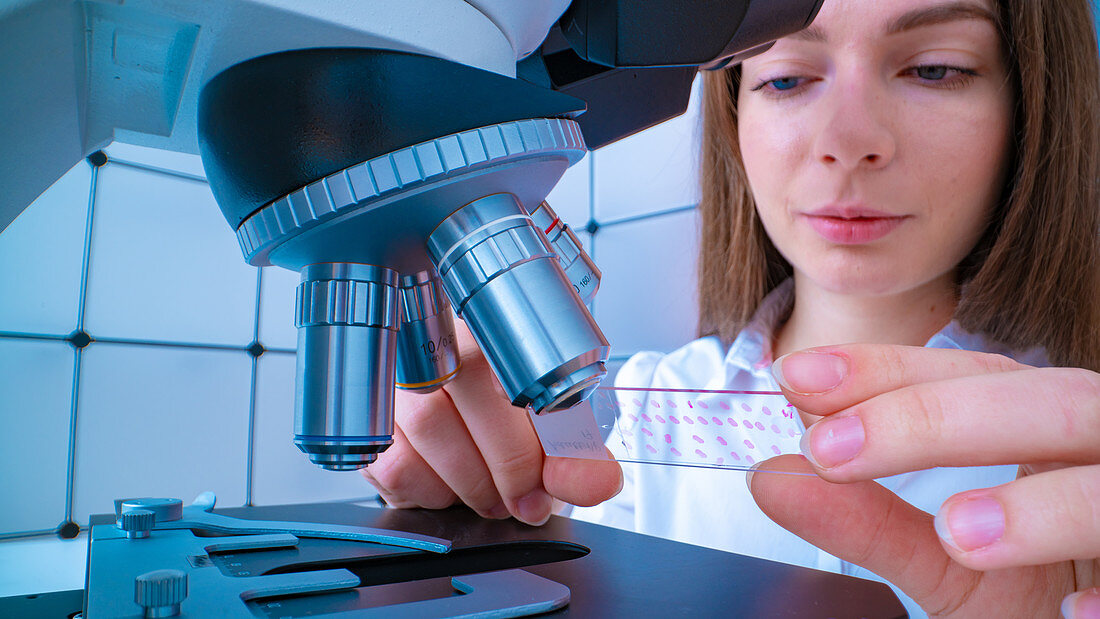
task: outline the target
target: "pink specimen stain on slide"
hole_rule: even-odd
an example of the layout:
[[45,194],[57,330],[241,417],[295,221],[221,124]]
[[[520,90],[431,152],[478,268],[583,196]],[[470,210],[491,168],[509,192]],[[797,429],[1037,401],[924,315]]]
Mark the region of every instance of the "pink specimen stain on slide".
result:
[[[619,402],[622,424],[619,429],[623,436],[626,449],[640,451],[641,460],[662,460],[669,462],[689,458],[694,453],[690,463],[709,466],[747,466],[769,457],[792,451],[788,439],[797,439],[799,431],[793,408],[782,399],[747,398],[739,391],[711,399],[691,399],[692,395],[657,391],[634,398],[630,395],[612,399]],[[711,433],[710,426],[735,428],[736,433],[727,437],[721,428]],[[712,456],[713,448],[708,447],[711,441],[728,451]],[[685,431],[680,436],[672,429],[672,425],[683,425]],[[741,420],[731,417],[739,411],[744,411]],[[795,419],[795,423],[779,422],[782,418]],[[690,409],[683,414],[679,414],[678,408]],[[696,445],[685,442],[689,436]],[[689,425],[696,433],[686,432]],[[660,447],[662,437],[666,448]],[[708,414],[709,409],[718,415]],[[689,414],[693,408],[697,414]],[[757,430],[763,434],[751,434]],[[765,415],[772,418],[765,421]]]

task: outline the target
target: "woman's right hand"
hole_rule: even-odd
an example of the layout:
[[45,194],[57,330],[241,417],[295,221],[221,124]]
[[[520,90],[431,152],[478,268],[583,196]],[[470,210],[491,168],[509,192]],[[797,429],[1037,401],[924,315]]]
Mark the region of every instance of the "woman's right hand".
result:
[[396,390],[394,443],[362,472],[387,503],[395,507],[419,507],[441,509],[460,501],[484,517],[500,519],[512,516],[528,524],[540,525],[550,517],[554,498],[576,505],[591,506],[613,497],[622,488],[622,472],[618,462],[546,457],[525,411],[510,404],[486,360],[462,320],[456,321],[456,334],[461,353],[461,371],[455,380],[433,393],[419,394]]
[[[1076,368],[1032,368],[998,355],[961,350],[879,345],[845,345],[797,352],[781,359],[777,376],[789,401],[803,412],[823,417],[808,430],[802,446],[813,457],[781,456],[762,462],[756,471],[816,472],[818,476],[752,474],[749,486],[760,508],[777,523],[833,555],[866,568],[898,586],[934,616],[1017,617],[1056,616],[1060,607],[1066,617],[1097,617],[1100,610],[1100,406],[1100,374]],[[998,486],[968,490],[947,498],[933,518],[872,480],[939,466],[1019,465],[1020,478]]]

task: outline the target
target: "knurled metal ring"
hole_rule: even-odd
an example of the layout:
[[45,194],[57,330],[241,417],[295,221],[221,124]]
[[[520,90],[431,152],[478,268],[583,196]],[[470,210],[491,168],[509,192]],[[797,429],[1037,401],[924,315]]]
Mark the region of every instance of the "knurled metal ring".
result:
[[543,155],[573,152],[579,158],[586,150],[578,123],[570,119],[550,118],[512,121],[453,134],[396,151],[350,167],[325,177],[272,202],[246,219],[236,231],[245,259],[251,261],[256,253],[286,237],[369,202],[416,186],[496,165]]

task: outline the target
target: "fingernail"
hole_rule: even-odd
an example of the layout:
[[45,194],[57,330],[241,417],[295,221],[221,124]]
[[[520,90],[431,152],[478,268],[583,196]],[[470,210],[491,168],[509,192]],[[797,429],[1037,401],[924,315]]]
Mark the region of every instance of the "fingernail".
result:
[[998,501],[989,497],[979,497],[949,503],[939,510],[934,520],[935,529],[940,538],[948,545],[962,552],[969,552],[989,546],[1003,537],[1005,525],[1005,518],[1003,509]]
[[752,479],[755,472],[758,468],[764,461],[754,463],[746,473],[746,484],[749,489],[751,494],[752,483]]
[[551,513],[552,499],[544,490],[537,489],[532,491],[517,501],[516,506],[516,518],[524,522],[533,526],[540,526],[548,520]]
[[1100,587],[1094,588],[1076,592],[1065,597],[1061,606],[1061,613],[1064,619],[1100,619]]
[[488,512],[488,518],[493,519],[503,519],[509,517],[510,513],[504,503],[500,502]]
[[793,392],[806,395],[827,393],[841,384],[848,371],[848,360],[832,353],[804,351],[785,355],[776,360],[772,366],[773,376],[779,384]]
[[811,425],[803,435],[800,441],[800,451],[813,464],[819,468],[831,468],[850,461],[862,450],[865,440],[864,428],[860,417],[843,417],[823,420]]

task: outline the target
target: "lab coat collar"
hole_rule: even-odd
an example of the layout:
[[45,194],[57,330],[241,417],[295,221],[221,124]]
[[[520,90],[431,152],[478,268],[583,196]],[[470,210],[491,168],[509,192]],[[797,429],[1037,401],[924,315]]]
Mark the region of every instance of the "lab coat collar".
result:
[[770,369],[773,359],[773,336],[781,322],[788,317],[793,307],[794,297],[794,282],[792,278],[788,278],[771,291],[763,300],[747,326],[741,331],[731,345],[725,360],[727,368],[746,371],[758,375],[764,373],[770,374]]

